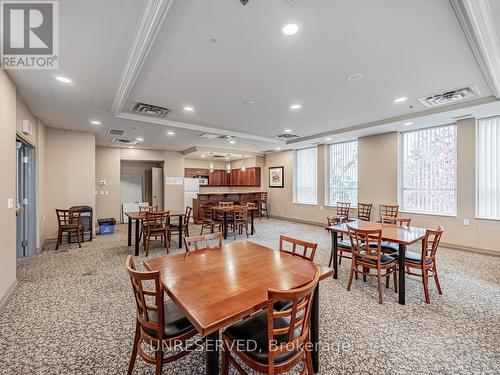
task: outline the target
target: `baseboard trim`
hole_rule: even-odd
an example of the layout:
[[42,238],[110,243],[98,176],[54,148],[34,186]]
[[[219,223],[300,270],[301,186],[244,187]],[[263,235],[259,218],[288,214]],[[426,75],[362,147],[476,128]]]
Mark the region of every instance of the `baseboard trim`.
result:
[[[466,246],[449,243],[444,243],[443,241],[442,246],[449,249],[471,253],[479,254],[483,255],[496,257],[500,257],[500,252],[495,250]],[[321,223],[317,222],[304,220],[300,219],[290,218],[272,215],[268,217],[276,219],[289,221],[297,223],[313,225],[325,227],[325,223]]]
[[0,311],[4,309],[4,308],[8,303],[16,289],[17,289],[18,283],[17,277],[13,282],[8,289],[6,293],[0,300]]

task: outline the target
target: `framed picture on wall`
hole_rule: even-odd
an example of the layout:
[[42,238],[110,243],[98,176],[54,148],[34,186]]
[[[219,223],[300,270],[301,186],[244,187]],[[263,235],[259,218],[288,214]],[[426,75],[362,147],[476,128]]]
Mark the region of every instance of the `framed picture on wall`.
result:
[[272,188],[283,188],[284,186],[284,168],[285,167],[282,166],[278,167],[269,167],[269,187]]

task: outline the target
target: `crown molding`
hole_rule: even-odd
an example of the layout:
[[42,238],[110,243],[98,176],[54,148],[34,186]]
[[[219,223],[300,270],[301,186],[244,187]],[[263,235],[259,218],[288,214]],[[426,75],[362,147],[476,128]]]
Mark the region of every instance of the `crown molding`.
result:
[[491,92],[496,98],[500,99],[500,50],[499,37],[496,33],[491,11],[488,0],[449,0],[452,6],[466,36],[470,46],[489,88]]
[[122,112],[128,97],[146,60],[160,28],[174,0],[146,0],[136,29],[134,34],[133,39],[122,73],[117,91],[113,100],[111,112],[114,116],[118,116]]
[[199,125],[190,123],[174,121],[166,119],[157,118],[144,115],[127,112],[121,112],[115,117],[129,120],[143,122],[172,127],[173,128],[178,128],[223,135],[227,135],[229,136],[273,144],[284,144],[284,142],[280,140],[256,135],[217,128]]

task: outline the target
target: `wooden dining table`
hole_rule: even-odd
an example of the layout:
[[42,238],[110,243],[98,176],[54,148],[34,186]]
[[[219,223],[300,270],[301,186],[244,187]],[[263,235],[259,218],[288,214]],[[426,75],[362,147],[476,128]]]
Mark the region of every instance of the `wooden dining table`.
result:
[[254,225],[254,213],[259,209],[256,207],[250,207],[242,205],[224,206],[215,205],[211,207],[213,216],[215,216],[217,213],[222,214],[223,222],[223,233],[224,239],[227,239],[227,235],[228,219],[230,218],[230,214],[236,209],[241,209],[246,208],[250,214],[250,233],[252,236],[255,232]]
[[[131,246],[132,242],[132,225],[135,220],[135,234],[134,238],[135,246],[135,256],[139,256],[140,232],[140,226],[142,221],[146,219],[146,212],[127,212],[123,213],[128,217],[128,246]],[[183,238],[182,240],[183,232],[183,228],[185,212],[178,212],[171,210],[165,210],[169,212],[169,218],[178,217],[179,232],[178,239],[178,247],[181,248],[183,247]]]
[[370,221],[356,220],[351,222],[338,224],[333,226],[327,226],[326,228],[331,234],[331,259],[333,262],[333,278],[337,280],[338,274],[338,247],[337,249],[338,234],[348,234],[348,226],[358,229],[367,230],[382,230],[382,241],[386,241],[398,244],[399,253],[398,264],[400,272],[398,272],[398,294],[399,303],[405,305],[405,255],[407,246],[422,240],[425,236],[426,229],[417,227],[409,227],[392,224],[387,224]]
[[[287,290],[298,287],[312,280],[316,268],[314,263],[247,241],[231,242],[219,248],[205,249],[144,260],[144,266],[151,271],[160,271],[160,275],[165,291],[190,321],[200,334],[206,337],[207,347],[206,367],[206,374],[213,375],[219,373],[219,355],[217,342],[220,330],[267,307],[268,293],[269,288]],[[313,364],[316,374],[319,368],[318,346],[319,322],[319,284],[315,290],[311,318],[311,341],[313,345]],[[333,274],[333,269],[317,264],[320,269],[320,280],[324,280]]]

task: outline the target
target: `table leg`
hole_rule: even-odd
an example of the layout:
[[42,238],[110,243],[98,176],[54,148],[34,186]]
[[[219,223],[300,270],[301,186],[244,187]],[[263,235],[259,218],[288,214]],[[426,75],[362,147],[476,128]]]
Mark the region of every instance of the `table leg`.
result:
[[219,352],[218,348],[219,332],[217,331],[206,336],[206,375],[219,375]]
[[251,222],[251,235],[254,235],[255,231],[254,226],[254,210],[250,210]]
[[227,239],[227,229],[228,231],[227,224],[227,213],[228,212],[224,211],[223,216],[223,229],[224,239]]
[[131,246],[132,242],[132,221],[129,217],[128,219],[128,246]]
[[319,373],[319,344],[318,346],[319,338],[319,282],[315,289],[313,298],[311,316],[311,329],[310,336],[312,347],[312,356],[313,370],[315,374]]
[[332,241],[331,248],[331,254],[328,267],[331,267],[333,262],[334,273],[333,276],[334,280],[338,278],[338,250],[337,241],[338,235],[336,231],[331,231],[331,237]]
[[135,244],[135,256],[138,256],[139,254],[139,250],[140,232],[140,220],[136,219],[135,220],[135,240],[134,238]]
[[181,214],[179,217],[179,232],[178,245],[180,249],[184,246],[182,244],[183,228],[183,217]]
[[404,244],[399,244],[399,254],[398,265],[399,269],[398,280],[399,304],[405,305],[405,274],[406,270],[405,265],[405,259],[406,245]]

